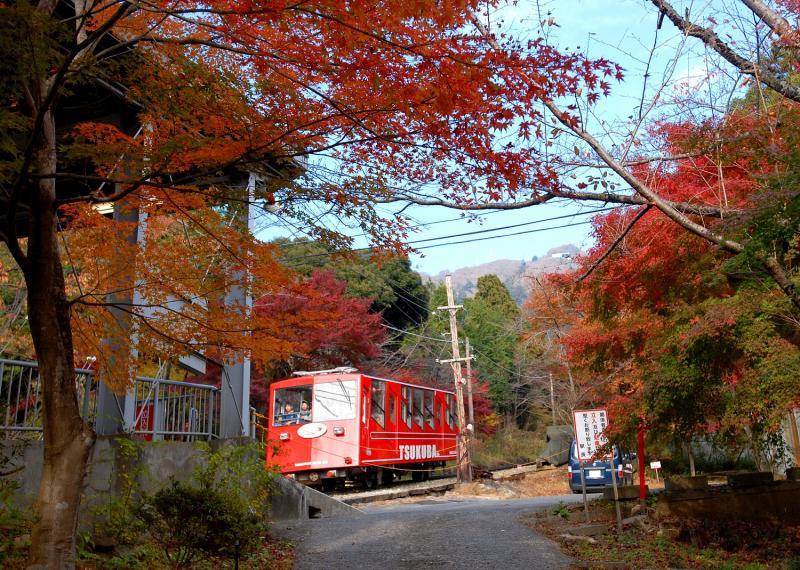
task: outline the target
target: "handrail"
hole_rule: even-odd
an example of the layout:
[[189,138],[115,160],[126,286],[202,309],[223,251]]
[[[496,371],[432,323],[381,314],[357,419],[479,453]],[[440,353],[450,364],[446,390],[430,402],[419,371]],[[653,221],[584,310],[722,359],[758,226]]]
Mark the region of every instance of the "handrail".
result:
[[151,383],[157,382],[160,384],[172,385],[193,388],[205,389],[212,391],[217,391],[221,390],[213,385],[178,381],[165,379],[156,379],[137,375],[136,380]]
[[[0,362],[6,364],[38,368],[39,366],[37,361],[25,361],[10,359],[0,359]],[[82,368],[74,368],[75,373],[86,374],[93,374],[96,372],[94,370]]]

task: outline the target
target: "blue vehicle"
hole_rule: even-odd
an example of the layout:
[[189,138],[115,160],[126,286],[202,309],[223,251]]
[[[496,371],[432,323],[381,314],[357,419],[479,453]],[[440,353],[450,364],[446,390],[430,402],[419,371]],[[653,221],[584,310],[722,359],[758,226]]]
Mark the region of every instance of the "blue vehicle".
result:
[[[606,486],[612,486],[611,478],[612,460],[606,459],[584,464],[583,468],[586,488],[587,492],[603,492]],[[633,466],[631,462],[633,454],[622,455],[618,446],[614,446],[613,466],[617,471],[617,485],[633,484]],[[576,439],[573,439],[570,448],[569,459],[567,468],[570,487],[573,493],[582,493],[580,465],[578,458]]]

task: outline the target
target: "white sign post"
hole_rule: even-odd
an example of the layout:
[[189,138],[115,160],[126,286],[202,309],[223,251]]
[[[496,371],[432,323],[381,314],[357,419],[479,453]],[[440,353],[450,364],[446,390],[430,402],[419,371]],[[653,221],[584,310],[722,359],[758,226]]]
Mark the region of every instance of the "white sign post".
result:
[[592,409],[590,410],[574,410],[573,415],[578,457],[581,474],[582,489],[587,523],[589,519],[588,508],[588,502],[586,494],[584,468],[583,463],[599,459],[610,458],[611,477],[614,494],[617,518],[618,532],[621,532],[621,519],[616,480],[616,471],[613,459],[613,447],[610,454],[597,456],[597,450],[601,447],[605,446],[608,442],[604,432],[608,425],[608,414],[606,409]]
[[606,409],[593,409],[591,410],[576,410],[573,412],[578,456],[579,461],[590,461],[609,457],[608,455],[595,457],[598,448],[602,447],[609,442],[603,432],[608,426],[608,415]]
[[659,461],[651,461],[650,464],[651,469],[655,471],[656,479],[658,483],[659,480],[659,475],[658,471],[661,467],[661,462]]

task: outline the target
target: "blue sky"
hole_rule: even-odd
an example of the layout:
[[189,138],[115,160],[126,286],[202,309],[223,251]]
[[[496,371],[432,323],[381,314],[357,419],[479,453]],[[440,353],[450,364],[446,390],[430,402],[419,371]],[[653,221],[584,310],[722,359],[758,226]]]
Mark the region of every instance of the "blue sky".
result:
[[[569,243],[584,249],[592,246],[590,219],[585,213],[604,205],[592,203],[579,204],[563,202],[543,205],[515,211],[496,212],[481,217],[481,223],[459,219],[459,211],[438,207],[411,207],[404,211],[418,224],[422,224],[410,240],[421,240],[566,216],[565,218],[497,232],[501,234],[570,225],[570,227],[464,244],[429,248],[412,255],[412,262],[415,269],[429,273],[484,263],[499,259],[527,259],[545,254],[548,249]],[[624,83],[614,85],[611,96],[599,104],[596,110],[596,121],[604,120],[610,126],[634,113],[641,97],[645,62],[655,37],[657,13],[650,3],[643,0],[582,0],[568,1],[540,2],[543,17],[552,16],[557,25],[549,29],[560,47],[578,48],[593,57],[603,57],[621,64],[627,70]],[[522,0],[516,4],[503,8],[494,18],[504,20],[502,27],[518,36],[534,37],[538,20],[535,1]],[[676,29],[667,20],[658,34],[658,48],[651,63],[648,91],[655,89],[671,62],[681,38]],[[705,76],[704,69],[698,67],[700,60],[696,46],[688,44],[673,71],[672,79],[688,90],[702,89],[698,78]],[[284,222],[280,228],[272,228],[262,235],[266,237],[300,235],[292,224]],[[692,4],[693,11],[709,10],[709,3]],[[356,247],[367,245],[365,238],[356,238]],[[494,233],[460,238],[489,237]]]

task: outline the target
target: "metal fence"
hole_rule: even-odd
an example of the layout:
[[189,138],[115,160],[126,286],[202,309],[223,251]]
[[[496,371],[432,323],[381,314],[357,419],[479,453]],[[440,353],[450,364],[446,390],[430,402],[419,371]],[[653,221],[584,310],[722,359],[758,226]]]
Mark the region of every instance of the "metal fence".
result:
[[[190,441],[219,437],[220,413],[220,390],[214,386],[161,379],[140,377],[135,380],[134,387],[123,396],[133,401],[134,417],[123,423],[132,426],[132,433],[142,434],[146,440],[161,439]],[[41,384],[37,363],[0,359],[0,432],[6,436],[41,437],[42,425],[40,392]],[[93,426],[96,419],[98,386],[92,370],[75,369],[78,392],[78,402],[82,417]],[[121,417],[125,406],[118,406]]]
[[[0,430],[11,432],[29,432],[34,433],[42,431],[41,406],[40,395],[41,385],[37,362],[30,362],[0,359],[0,418],[2,422]],[[89,422],[93,422],[96,408],[96,402],[92,370],[76,369],[75,372],[78,391],[78,403],[83,417]]]
[[217,438],[219,433],[220,395],[219,389],[213,386],[168,380],[137,377],[133,392],[136,404],[136,414],[133,432],[145,435],[146,439],[173,439],[188,440]]

